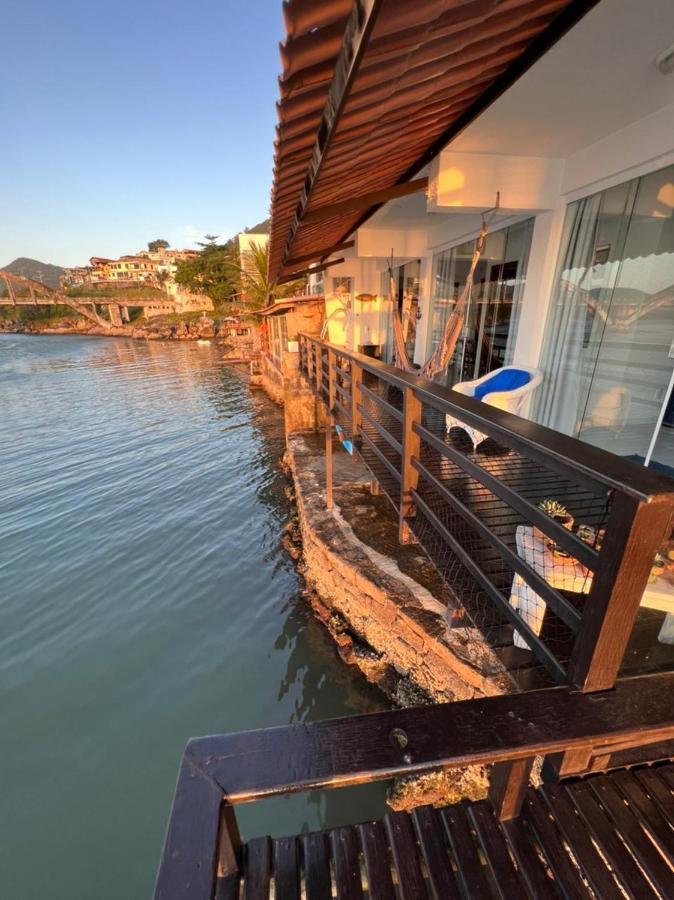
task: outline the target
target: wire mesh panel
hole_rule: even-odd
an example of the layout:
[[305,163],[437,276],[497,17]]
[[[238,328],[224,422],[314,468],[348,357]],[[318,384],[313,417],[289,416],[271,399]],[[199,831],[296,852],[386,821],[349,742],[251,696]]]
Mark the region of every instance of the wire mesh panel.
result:
[[[631,615],[639,620],[639,578],[646,580],[652,559],[674,508],[674,485],[648,475],[616,458],[528,422],[524,430],[517,424],[524,421],[368,358],[308,339],[300,363],[322,399],[329,400],[328,359],[333,357],[332,415],[356,448],[399,514],[401,540],[410,532],[435,565],[456,599],[452,622],[479,641],[488,643],[509,671],[520,674],[544,669],[547,679],[605,686],[618,674],[617,648],[625,649]],[[621,604],[620,618],[613,618],[609,635],[604,621],[610,604]],[[674,665],[674,650],[657,656]],[[662,606],[649,618],[662,624]],[[630,557],[630,573],[621,564],[624,554]],[[633,671],[640,671],[633,655],[627,656]]]

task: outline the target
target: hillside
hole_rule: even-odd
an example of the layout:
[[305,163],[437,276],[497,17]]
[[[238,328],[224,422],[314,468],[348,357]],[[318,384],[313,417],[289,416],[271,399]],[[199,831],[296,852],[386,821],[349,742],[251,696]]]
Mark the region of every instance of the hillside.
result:
[[62,267],[41,262],[30,258],[21,257],[16,259],[11,263],[4,267],[4,271],[40,282],[50,287],[55,288],[59,287],[59,277],[65,271]]

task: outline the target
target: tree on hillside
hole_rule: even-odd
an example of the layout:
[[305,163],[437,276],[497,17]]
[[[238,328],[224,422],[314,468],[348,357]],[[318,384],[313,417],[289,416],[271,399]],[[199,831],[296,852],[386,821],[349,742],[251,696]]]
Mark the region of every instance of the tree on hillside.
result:
[[224,244],[215,243],[217,236],[206,235],[213,240],[205,244],[197,257],[180,262],[175,275],[175,281],[191,293],[203,293],[212,299],[216,307],[226,303],[236,302],[240,280],[236,242],[231,240]]
[[158,239],[148,242],[148,250],[151,252],[155,252],[161,249],[166,249],[170,246],[169,242],[163,239]]
[[220,235],[206,234],[204,236],[204,242],[196,242],[198,246],[203,248],[207,248],[215,246],[219,236]]
[[239,305],[249,310],[258,309],[279,299],[297,294],[303,290],[306,282],[303,278],[280,286],[271,284],[268,279],[268,250],[253,242],[240,259],[238,241],[235,237],[224,244],[214,243],[218,236],[206,235],[207,240],[198,256],[179,263],[175,277],[176,282],[192,293],[203,293],[210,297],[220,310],[226,304]]

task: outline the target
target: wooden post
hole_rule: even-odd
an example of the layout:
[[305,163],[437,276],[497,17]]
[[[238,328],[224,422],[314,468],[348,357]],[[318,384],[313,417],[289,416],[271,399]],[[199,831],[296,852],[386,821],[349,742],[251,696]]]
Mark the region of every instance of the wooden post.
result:
[[238,877],[242,844],[234,809],[230,804],[224,802],[221,809],[220,828],[218,838],[217,878],[223,878],[234,875]]
[[363,371],[355,360],[351,360],[351,401],[352,407],[351,411],[352,415],[352,440],[354,447],[361,444],[359,434],[362,424],[362,416],[358,408],[362,403],[362,392],[360,388],[362,383]]
[[401,481],[399,523],[399,540],[401,544],[408,544],[416,541],[405,519],[413,517],[416,513],[411,492],[418,487],[419,474],[412,464],[413,458],[419,458],[421,441],[419,436],[414,430],[414,423],[421,424],[422,412],[422,404],[415,394],[413,388],[408,386],[404,391],[402,448],[401,463]]
[[315,341],[314,346],[314,365],[315,367],[314,372],[317,396],[319,400],[323,400],[322,393],[322,350],[319,343]]
[[334,420],[333,411],[335,403],[336,395],[335,383],[336,377],[334,369],[336,365],[336,353],[332,350],[328,350],[328,395],[325,438],[326,442],[325,444],[326,454],[325,458],[326,478],[326,509],[333,509],[333,432]]
[[529,780],[534,758],[532,757],[508,762],[498,763],[492,766],[489,782],[488,798],[497,818],[502,822],[517,817],[520,813],[522,804]]
[[586,601],[568,669],[569,682],[585,692],[605,690],[614,686],[649,577],[655,554],[669,536],[674,505],[674,495],[659,495],[648,502],[617,492],[612,503],[606,527],[606,534],[589,594]]

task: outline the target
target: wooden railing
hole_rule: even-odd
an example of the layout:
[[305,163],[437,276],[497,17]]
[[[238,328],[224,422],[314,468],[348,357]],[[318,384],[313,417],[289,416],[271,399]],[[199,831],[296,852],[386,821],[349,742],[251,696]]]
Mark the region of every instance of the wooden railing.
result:
[[[300,369],[331,417],[351,441],[398,512],[400,541],[418,540],[455,592],[458,606],[489,640],[510,624],[516,633],[515,644],[530,650],[558,683],[569,683],[585,691],[603,690],[615,684],[657,551],[669,537],[674,506],[674,481],[609,453],[380,362],[306,335],[300,335]],[[560,500],[584,527],[583,539],[540,509],[544,499]],[[480,443],[476,452],[461,431],[447,435],[446,416],[473,431]]]
[[563,752],[603,758],[614,749],[653,745],[674,738],[673,674],[621,680],[613,691],[589,695],[562,688],[364,715],[313,723],[195,739],[189,742],[183,756],[156,884],[155,900],[202,900],[237,896],[241,862],[241,843],[233,806],[267,797],[319,788],[330,789],[424,772],[436,767],[463,767],[473,764],[492,764],[489,797],[498,819],[507,820],[518,816],[535,756]]

